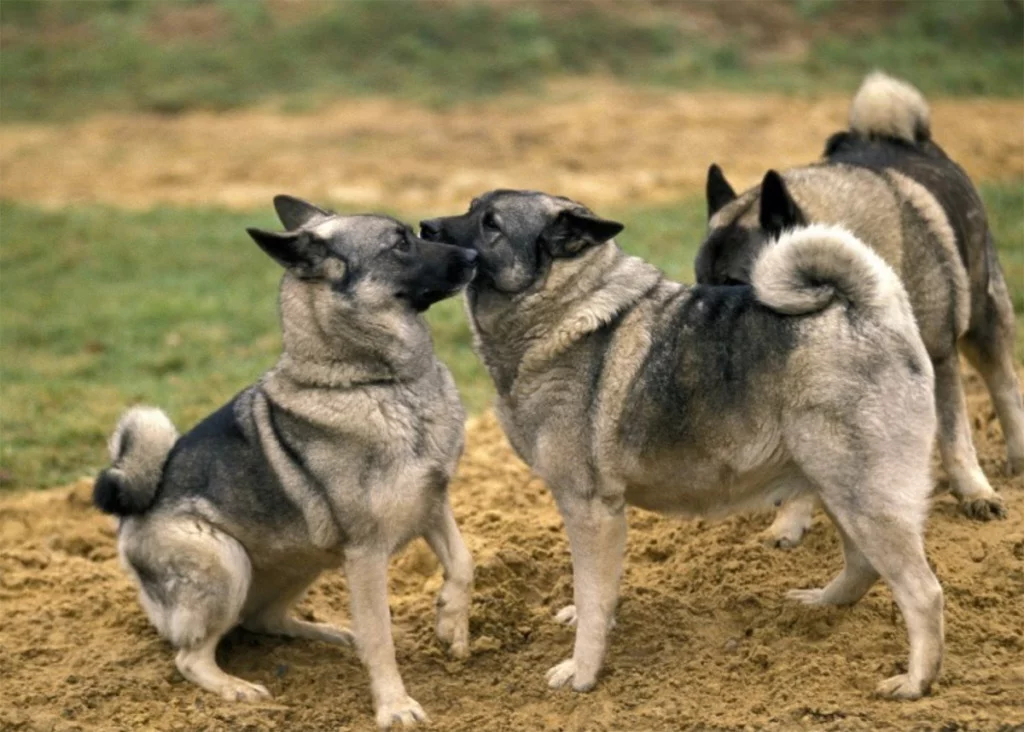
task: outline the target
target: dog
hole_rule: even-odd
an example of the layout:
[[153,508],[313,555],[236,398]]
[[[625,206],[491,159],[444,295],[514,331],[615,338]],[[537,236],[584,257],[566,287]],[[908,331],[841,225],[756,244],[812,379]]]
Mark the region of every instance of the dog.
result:
[[[749,282],[752,266],[764,244],[787,228],[813,222],[843,225],[868,244],[901,275],[935,371],[940,453],[953,492],[966,516],[982,520],[1006,517],[1006,508],[980,468],[974,448],[959,369],[958,346],[984,378],[1006,437],[1010,473],[1024,472],[1024,404],[1014,366],[1014,313],[981,199],[965,172],[931,139],[929,107],[916,88],[876,71],[865,79],[850,107],[849,130],[837,133],[828,140],[822,162],[782,172],[769,171],[758,186],[737,196],[716,164],[709,169],[706,188],[709,220],[708,232],[695,261],[697,282],[707,284]],[[765,538],[783,548],[798,544],[810,523],[815,502],[809,496],[784,506]]]
[[[226,674],[214,660],[218,641],[237,624],[251,631],[344,644],[354,642],[368,670],[378,726],[411,725],[426,718],[421,706],[407,694],[396,664],[387,594],[388,557],[413,538],[423,536],[440,561],[446,577],[438,599],[436,633],[456,657],[468,656],[468,625],[474,565],[454,520],[446,489],[464,445],[464,412],[450,372],[436,357],[422,312],[435,302],[454,294],[473,276],[475,252],[418,238],[408,226],[390,217],[371,215],[340,216],[288,195],[273,199],[285,233],[247,229],[260,248],[285,268],[279,291],[284,353],[273,368],[182,437],[160,409],[136,406],[124,415],[110,441],[111,466],[98,475],[93,501],[101,510],[119,516],[118,545],[122,562],[139,586],[140,603],[157,630],[177,648],[176,665],[185,678],[230,700],[258,700],[270,696],[264,687]],[[288,612],[322,571],[343,565],[349,584],[354,631],[295,619]]]
[[879,257],[841,228],[814,226],[786,233],[755,262],[751,286],[687,286],[666,279],[655,267],[618,249],[613,238],[624,227],[569,199],[538,192],[498,190],[475,199],[466,214],[421,221],[421,237],[477,250],[477,272],[465,295],[476,350],[496,384],[498,418],[514,450],[549,485],[564,520],[572,552],[575,603],[557,616],[577,623],[573,655],[547,672],[548,686],[587,691],[596,685],[618,596],[626,532],[625,504],[660,512],[712,516],[748,509],[805,492],[819,496],[842,538],[845,567],[824,589],[795,590],[790,597],[812,605],[852,605],[881,577],[889,584],[907,622],[911,646],[908,672],[883,681],[877,689],[884,696],[914,699],[927,692],[940,670],[943,645],[943,592],[925,557],[922,534],[930,493],[929,460],[935,426],[932,369],[900,280]]

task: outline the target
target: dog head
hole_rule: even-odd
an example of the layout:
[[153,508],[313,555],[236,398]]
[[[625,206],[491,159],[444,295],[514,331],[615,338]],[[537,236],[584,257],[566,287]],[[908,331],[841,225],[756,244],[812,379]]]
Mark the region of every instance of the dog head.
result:
[[426,310],[430,305],[455,293],[472,279],[477,256],[475,251],[417,237],[409,226],[391,217],[379,215],[337,215],[294,197],[281,195],[274,198],[275,208],[286,231],[280,233],[251,228],[246,230],[264,252],[284,267],[291,279],[307,289],[329,310],[342,311],[356,308],[364,312],[398,308],[418,312]]
[[585,206],[570,199],[533,191],[494,190],[473,200],[467,213],[421,221],[421,236],[432,241],[449,243],[478,252],[477,276],[472,285],[476,289],[491,289],[507,295],[514,295],[525,291],[544,278],[552,265],[560,260],[576,258],[592,247],[605,244],[623,229],[623,224],[598,217]]
[[695,265],[697,282],[701,284],[747,284],[750,280],[750,272],[754,261],[767,243],[776,238],[785,230],[807,224],[806,219],[790,193],[782,176],[774,170],[769,170],[758,187],[737,196],[717,165],[712,165],[708,172],[706,191],[709,225],[706,237],[698,253]]

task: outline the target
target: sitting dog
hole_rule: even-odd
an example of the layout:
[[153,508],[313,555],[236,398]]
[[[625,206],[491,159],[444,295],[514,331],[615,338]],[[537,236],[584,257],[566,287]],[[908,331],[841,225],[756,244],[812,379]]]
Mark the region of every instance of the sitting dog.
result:
[[856,602],[881,577],[888,583],[905,618],[910,638],[909,671],[880,683],[881,695],[912,699],[926,693],[940,670],[943,648],[943,594],[925,556],[922,534],[931,490],[929,461],[935,427],[932,368],[899,278],[877,255],[841,228],[815,226],[790,232],[762,251],[752,270],[752,286],[687,286],[667,280],[656,268],[620,250],[612,240],[623,225],[601,218],[579,203],[538,192],[499,190],[474,199],[467,214],[421,222],[421,236],[477,251],[477,274],[465,293],[476,349],[497,386],[497,415],[514,450],[549,484],[565,523],[572,552],[575,604],[558,615],[578,622],[573,656],[548,671],[549,686],[590,690],[597,680],[618,595],[626,533],[625,504],[659,512],[714,516],[764,505],[804,492],[819,496],[842,539],[845,569],[823,589],[795,590],[790,596],[805,603],[842,605]]
[[[1006,509],[981,470],[974,449],[959,369],[958,345],[985,380],[1005,435],[1011,473],[1024,472],[1024,404],[1014,366],[1014,313],[980,197],[966,174],[931,138],[929,108],[916,88],[878,72],[866,77],[850,108],[850,129],[831,136],[822,162],[777,173],[769,170],[760,185],[737,196],[717,166],[710,166],[707,182],[709,231],[696,259],[697,282],[707,284],[749,283],[754,261],[766,243],[785,229],[813,222],[843,225],[870,246],[900,274],[908,294],[936,375],[935,401],[939,418],[938,443],[952,491],[966,516],[983,520],[1006,517]],[[786,504],[767,534],[768,541],[782,547],[797,545],[810,524],[815,501],[808,497]]]
[[[468,655],[468,623],[473,566],[449,505],[447,486],[463,448],[464,413],[450,373],[435,356],[422,311],[464,286],[474,274],[474,251],[419,239],[403,222],[376,215],[339,216],[287,195],[273,200],[286,233],[247,230],[258,245],[285,269],[279,293],[284,349],[276,366],[181,438],[163,411],[136,407],[125,413],[110,441],[111,465],[95,481],[94,502],[101,510],[120,516],[118,543],[123,564],[138,583],[141,604],[158,631],[178,649],[176,665],[185,678],[230,700],[256,700],[270,696],[264,687],[226,674],[214,661],[218,641],[237,624],[253,631],[338,643],[354,641],[370,674],[377,725],[410,724],[426,718],[419,704],[407,695],[396,664],[387,594],[388,557],[414,537],[424,536],[443,566],[445,579],[438,601],[437,634],[460,658]],[[343,566],[348,579],[354,632],[291,617],[289,611],[323,570]]]

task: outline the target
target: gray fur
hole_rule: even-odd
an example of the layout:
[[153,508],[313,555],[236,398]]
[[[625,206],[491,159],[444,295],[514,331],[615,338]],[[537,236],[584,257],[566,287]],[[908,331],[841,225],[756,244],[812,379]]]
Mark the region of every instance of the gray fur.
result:
[[[377,723],[382,727],[424,720],[422,708],[407,695],[395,662],[387,597],[387,568],[390,555],[414,537],[424,536],[444,566],[445,580],[438,603],[437,633],[457,657],[468,654],[468,617],[473,568],[452,514],[446,489],[463,447],[464,413],[451,375],[434,355],[428,328],[420,312],[432,302],[454,293],[472,277],[474,253],[418,238],[402,223],[384,216],[337,216],[287,196],[274,200],[288,233],[249,230],[258,245],[286,267],[279,292],[284,351],[274,368],[170,446],[168,431],[142,441],[140,410],[131,411],[114,436],[129,435],[153,457],[145,466],[145,486],[156,493],[151,505],[139,515],[123,515],[118,546],[125,566],[139,583],[141,604],[158,630],[178,649],[177,666],[186,678],[229,699],[250,700],[269,696],[264,687],[227,675],[217,666],[214,654],[219,639],[233,627],[338,643],[354,641],[370,673]],[[291,617],[290,610],[322,570],[343,567],[349,579],[354,632]],[[143,453],[116,449],[115,468]]]
[[911,699],[926,693],[940,670],[943,644],[942,591],[925,558],[922,536],[930,491],[929,460],[935,426],[932,369],[911,313],[909,300],[893,271],[847,232],[828,226],[786,233],[753,264],[754,287],[689,287],[668,280],[654,267],[621,251],[610,238],[577,230],[575,246],[551,250],[551,231],[564,230],[567,214],[595,216],[576,202],[535,192],[494,191],[475,200],[467,214],[422,222],[424,235],[478,250],[478,273],[465,294],[476,346],[498,389],[496,413],[515,451],[549,484],[565,522],[573,554],[575,606],[557,615],[577,623],[574,656],[549,670],[548,684],[585,691],[596,685],[616,604],[625,542],[627,503],[653,511],[713,516],[767,505],[790,496],[813,495],[822,501],[843,538],[845,569],[827,588],[793,592],[795,599],[812,604],[849,604],[857,601],[880,576],[889,584],[907,621],[911,645],[909,671],[880,684],[880,694]]
[[[980,197],[963,171],[931,140],[928,107],[918,91],[906,83],[877,73],[868,76],[851,104],[849,131],[835,134],[827,143],[825,160],[781,173],[796,219],[790,225],[818,222],[843,226],[865,242],[900,274],[936,374],[936,405],[939,416],[938,444],[952,490],[966,515],[981,520],[1006,517],[1006,509],[981,470],[973,447],[959,370],[958,350],[962,350],[984,376],[1003,428],[1011,473],[1024,471],[1024,407],[1013,361],[1014,317]],[[772,171],[762,184],[735,196],[717,165],[708,172],[709,231],[696,259],[697,282],[714,284],[750,282],[750,267],[774,232],[766,228],[764,190]],[[805,500],[782,509],[785,514],[767,531],[769,541],[786,547],[798,543],[809,522],[812,503]]]

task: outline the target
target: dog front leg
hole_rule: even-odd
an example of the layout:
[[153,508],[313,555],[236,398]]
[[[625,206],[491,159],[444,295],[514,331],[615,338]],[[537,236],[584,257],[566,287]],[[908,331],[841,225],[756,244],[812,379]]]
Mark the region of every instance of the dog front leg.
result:
[[595,685],[605,654],[608,632],[613,620],[621,577],[626,534],[626,522],[623,499],[608,501],[597,497],[582,500],[575,498],[559,502],[571,547],[574,579],[574,597],[577,625],[573,657],[548,670],[547,678],[550,688],[557,688],[571,682],[573,689],[582,692],[591,690]]
[[444,582],[437,600],[436,634],[441,641],[449,645],[452,656],[463,659],[469,656],[469,621],[473,576],[473,561],[455,521],[448,498],[426,532],[425,538],[442,565],[444,573]]
[[406,693],[396,662],[387,592],[388,554],[381,551],[358,551],[346,553],[345,572],[348,580],[356,645],[362,660],[369,672],[377,725],[383,730],[397,723],[405,727],[427,719],[420,705]]

